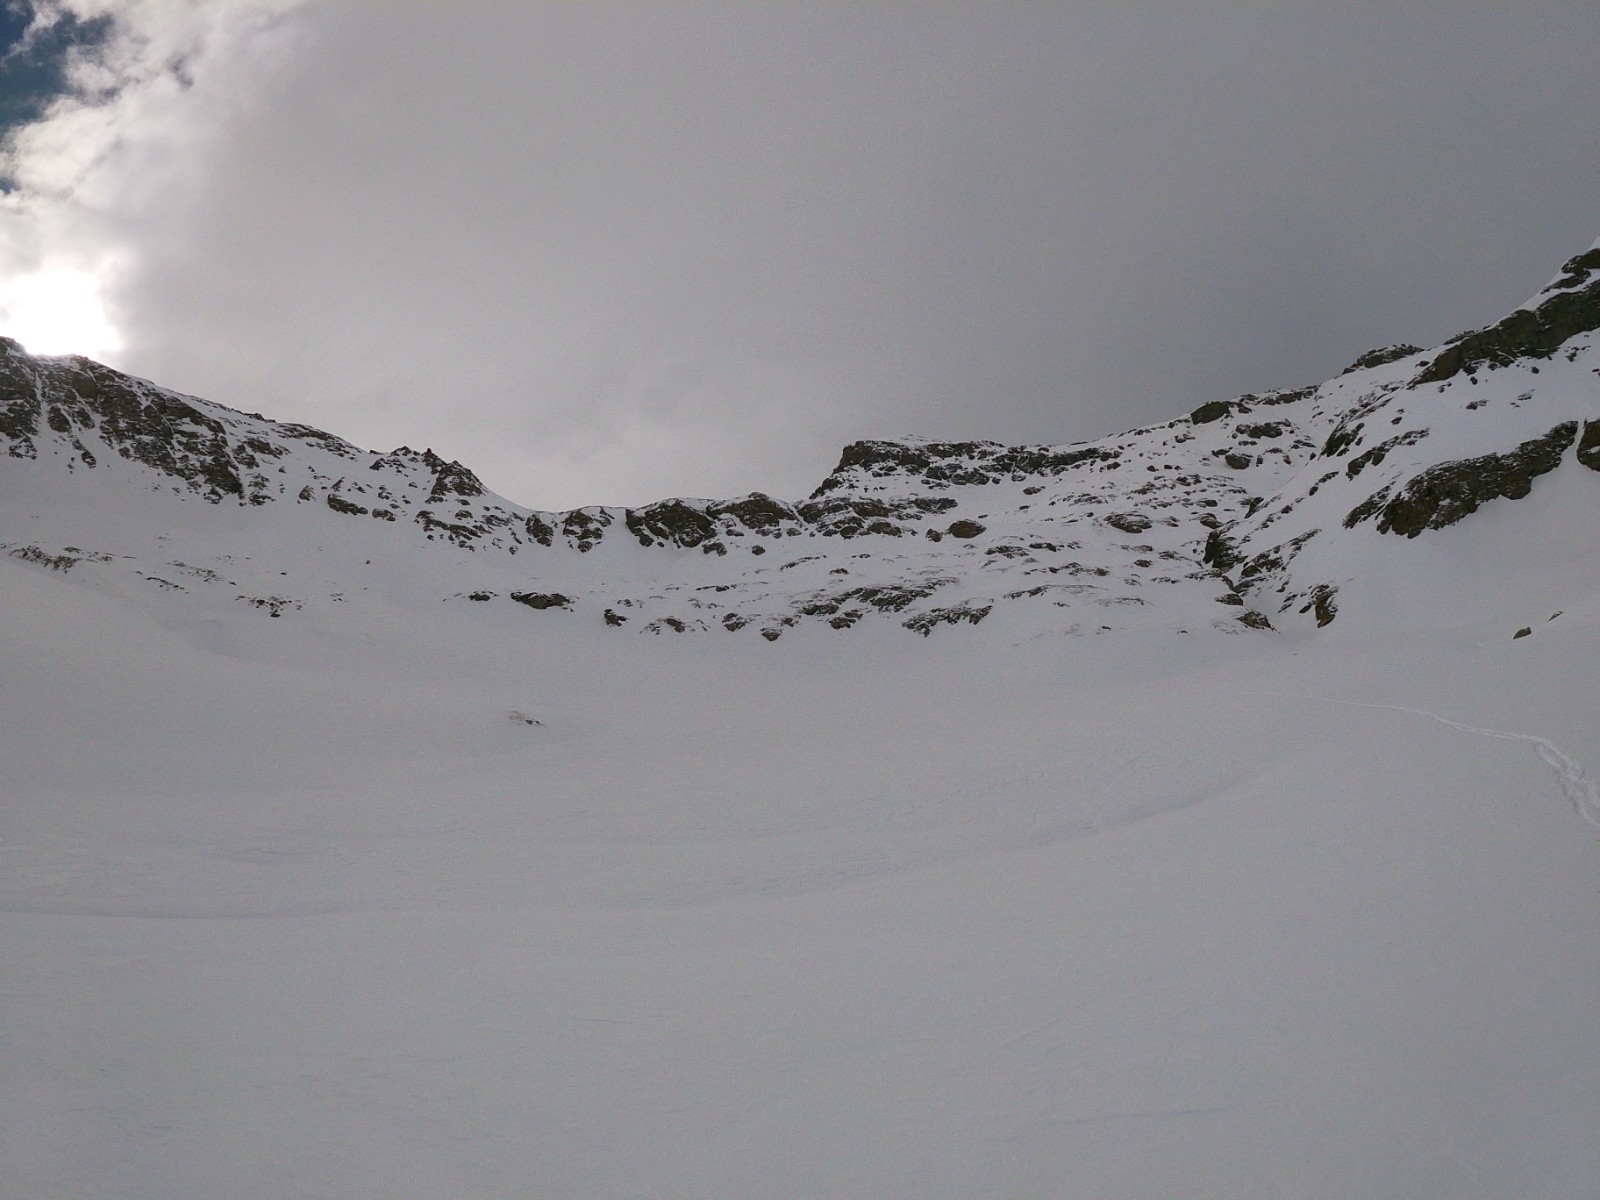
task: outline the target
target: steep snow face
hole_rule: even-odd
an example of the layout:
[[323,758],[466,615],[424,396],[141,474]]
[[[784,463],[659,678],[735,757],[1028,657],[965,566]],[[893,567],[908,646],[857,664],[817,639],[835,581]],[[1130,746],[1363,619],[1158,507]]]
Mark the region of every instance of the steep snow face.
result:
[[520,606],[531,614],[653,634],[717,630],[775,639],[803,623],[841,629],[888,620],[917,635],[985,623],[1019,636],[1142,628],[1189,634],[1372,620],[1533,620],[1537,609],[1580,606],[1600,588],[1600,578],[1562,551],[1600,498],[1600,246],[1570,261],[1546,289],[1504,320],[1430,351],[1402,345],[1371,352],[1324,386],[1212,402],[1170,422],[1087,444],[1036,447],[917,439],[854,442],[810,498],[791,503],[758,493],[726,501],[675,498],[637,509],[591,507],[556,513],[527,509],[490,492],[466,466],[406,448],[379,455],[307,426],[283,424],[173,393],[80,358],[38,359],[0,338],[0,548],[44,569],[75,570],[199,611],[242,603],[279,617],[375,595],[390,603]]

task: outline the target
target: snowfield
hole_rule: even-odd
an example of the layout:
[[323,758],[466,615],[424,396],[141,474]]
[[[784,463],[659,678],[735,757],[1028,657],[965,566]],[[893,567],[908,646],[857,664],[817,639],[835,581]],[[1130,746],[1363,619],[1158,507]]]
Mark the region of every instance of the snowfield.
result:
[[[160,627],[127,599],[36,566],[0,558],[3,808],[0,1194],[19,1197],[784,1196],[1592,1196],[1600,1171],[1600,843],[1573,800],[1594,794],[1597,609],[1565,614],[1519,640],[1501,623],[1418,635],[1009,637],[999,629],[926,640],[896,627],[763,639],[622,639],[603,628],[530,624],[519,612],[352,606],[325,620],[272,620],[248,610],[195,627]],[[1579,764],[1563,778],[1532,744],[1447,725],[1541,737]]]

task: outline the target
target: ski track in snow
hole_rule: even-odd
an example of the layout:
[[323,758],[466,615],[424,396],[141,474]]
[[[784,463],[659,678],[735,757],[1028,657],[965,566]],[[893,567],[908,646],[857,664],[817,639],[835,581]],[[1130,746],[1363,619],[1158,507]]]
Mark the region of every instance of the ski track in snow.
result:
[[1539,756],[1555,773],[1559,786],[1579,816],[1594,828],[1600,829],[1600,788],[1587,774],[1581,764],[1564,753],[1548,739],[1539,736],[1492,728],[1474,726],[1453,720],[1428,710],[1406,706],[1357,701],[1293,692],[1247,691],[1236,694],[1301,699],[1360,708],[1401,712],[1423,717],[1453,729],[1490,738],[1533,744]]

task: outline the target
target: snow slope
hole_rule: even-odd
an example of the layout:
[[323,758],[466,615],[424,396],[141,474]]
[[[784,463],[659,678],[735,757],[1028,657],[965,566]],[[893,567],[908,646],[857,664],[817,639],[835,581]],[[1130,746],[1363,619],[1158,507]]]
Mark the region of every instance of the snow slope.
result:
[[[1538,321],[1515,353],[1480,333],[1468,347],[1509,361],[1434,380],[1453,347],[1371,360],[1321,388],[1238,400],[1085,448],[860,442],[809,501],[536,514],[486,492],[464,468],[408,452],[379,456],[70,361],[8,356],[0,494],[0,1197],[575,1196],[1573,1197],[1598,1194],[1600,1081],[1600,697],[1592,674],[1600,611],[1586,538],[1597,498],[1583,437],[1599,414],[1589,330],[1540,349]],[[1594,286],[1600,256],[1567,270],[1526,312]],[[1569,422],[1564,447],[1514,455]]]

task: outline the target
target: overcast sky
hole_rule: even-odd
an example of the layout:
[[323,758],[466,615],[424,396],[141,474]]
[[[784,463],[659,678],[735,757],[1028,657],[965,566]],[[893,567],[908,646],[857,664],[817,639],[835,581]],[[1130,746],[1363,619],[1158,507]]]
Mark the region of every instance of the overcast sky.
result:
[[1369,347],[1401,340],[1432,344],[1517,306],[1600,232],[1600,5],[1519,3],[1079,4],[296,3],[291,0],[73,0],[0,13],[0,116],[10,135],[0,232],[0,328],[59,338],[116,366],[235,407],[319,425],[374,449],[427,445],[474,468],[495,491],[539,507],[642,502],[668,495],[807,494],[850,439],[904,434],[1072,442],[1167,418],[1212,398],[1321,381]]

